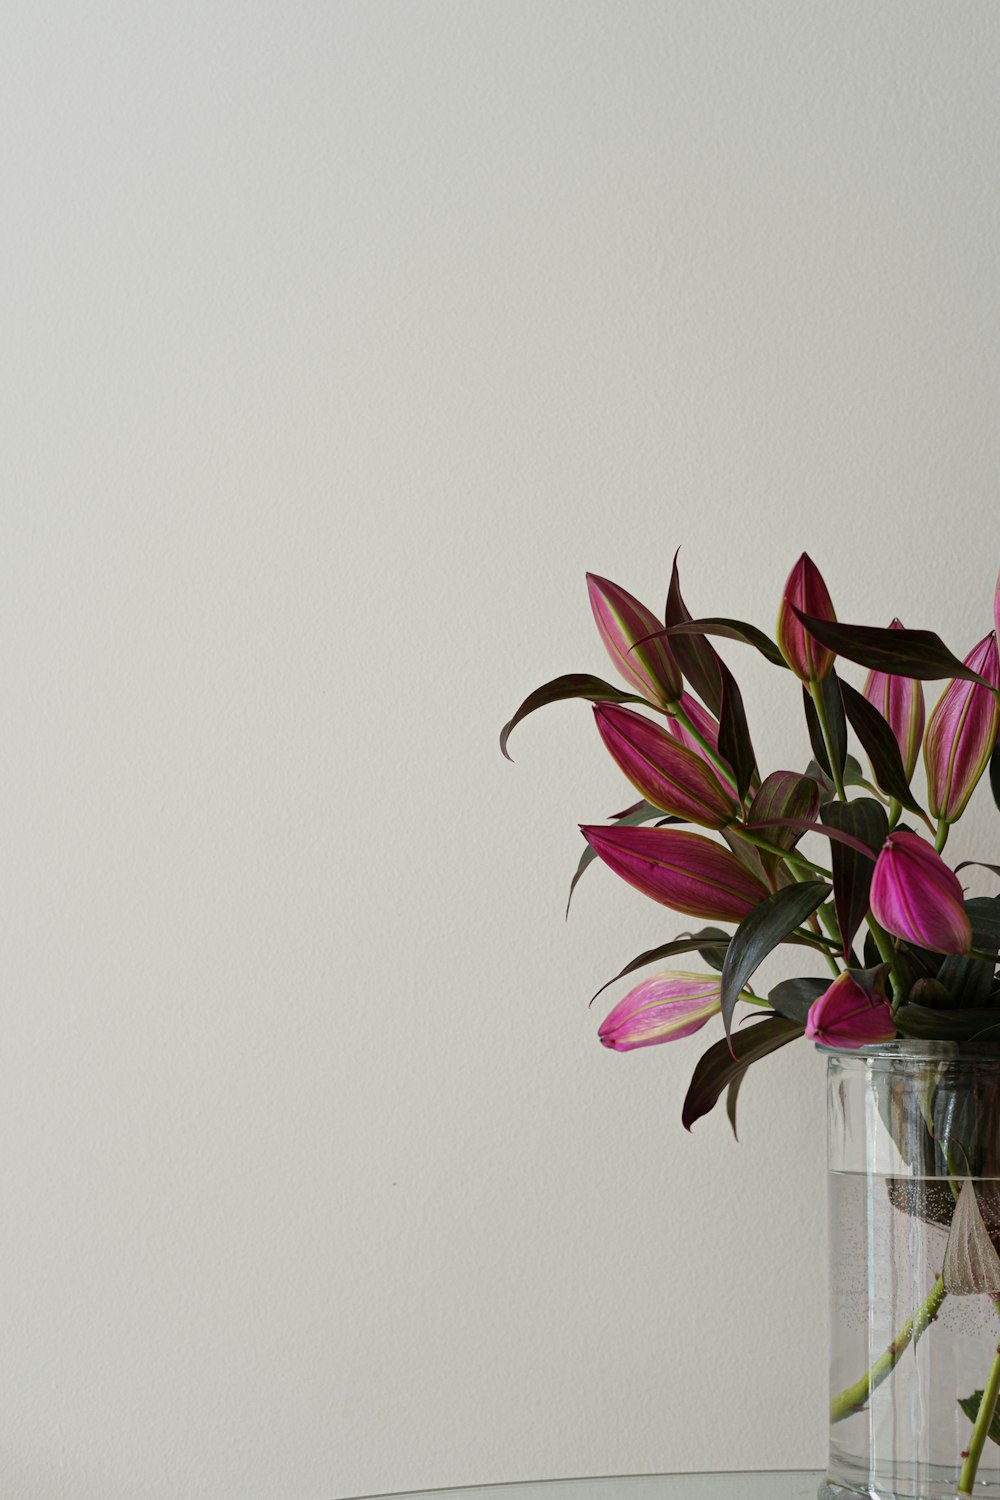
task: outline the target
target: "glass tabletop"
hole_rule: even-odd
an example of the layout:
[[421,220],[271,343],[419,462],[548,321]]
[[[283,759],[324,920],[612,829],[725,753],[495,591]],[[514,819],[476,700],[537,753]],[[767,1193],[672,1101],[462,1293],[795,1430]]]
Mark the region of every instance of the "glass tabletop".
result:
[[356,1500],[397,1500],[400,1495],[407,1500],[816,1500],[818,1486],[823,1476],[819,1471],[759,1471],[751,1473],[688,1474],[599,1477],[516,1483],[424,1491],[397,1492],[397,1496],[356,1497]]

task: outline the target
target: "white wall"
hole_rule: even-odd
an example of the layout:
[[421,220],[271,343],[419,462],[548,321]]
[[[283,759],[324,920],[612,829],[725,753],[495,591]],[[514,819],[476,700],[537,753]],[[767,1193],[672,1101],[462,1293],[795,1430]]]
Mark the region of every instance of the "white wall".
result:
[[[986,4],[539,0],[115,5],[9,6],[0,20],[4,402],[0,625],[3,1019],[0,1052],[0,1493],[21,1500],[324,1500],[378,1490],[585,1473],[822,1465],[825,1339],[822,1066],[804,1045],[763,1064],[744,1089],[740,1146],[720,1115],[684,1134],[678,1112],[700,1042],[621,1057],[598,1048],[590,992],[638,950],[684,925],[595,869],[567,926],[561,912],[583,822],[629,801],[580,704],[553,708],[515,732],[513,768],[499,758],[497,729],[528,689],[562,670],[607,670],[582,587],[590,567],[660,604],[679,543],[692,606],[771,624],[787,566],[807,546],[825,571],[843,617],[929,625],[963,651],[989,627],[998,535],[1000,8]],[[807,746],[790,682],[733,646],[765,766],[801,763]],[[982,798],[958,849],[995,850],[996,815]]]

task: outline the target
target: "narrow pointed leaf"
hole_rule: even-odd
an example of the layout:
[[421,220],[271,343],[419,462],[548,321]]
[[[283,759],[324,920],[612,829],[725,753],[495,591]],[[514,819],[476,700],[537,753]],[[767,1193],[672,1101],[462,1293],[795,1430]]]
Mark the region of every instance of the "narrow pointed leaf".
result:
[[835,912],[845,955],[849,952],[853,939],[868,909],[874,861],[888,833],[888,822],[885,810],[880,803],[870,798],[861,798],[850,802],[830,801],[823,809],[821,814],[824,825],[858,840],[870,853],[864,854],[838,840],[831,840],[831,855]]
[[[718,718],[721,710],[722,688],[718,655],[703,634],[680,633],[670,639],[673,652],[685,678],[709,710]],[[693,619],[680,591],[677,556],[675,552],[665,612],[666,627],[690,623]]]
[[711,1110],[723,1093],[735,1081],[740,1081],[752,1064],[802,1035],[803,1026],[780,1016],[772,1016],[737,1032],[730,1042],[724,1039],[714,1044],[701,1058],[696,1066],[683,1106],[682,1119],[685,1128],[690,1130],[693,1124]]
[[886,795],[895,799],[911,812],[922,813],[921,806],[912,793],[896,737],[880,713],[848,682],[842,682],[840,686],[845,712],[872,765],[876,780]]
[[[828,838],[831,843],[838,843],[852,849],[870,859],[874,860],[875,856],[861,839],[822,822],[812,822],[791,818],[764,820],[755,824],[753,828],[763,830],[778,826],[795,828],[802,832],[816,832]],[[826,803],[823,812],[832,804]]]
[[627,964],[621,971],[603,984],[591,999],[591,1004],[609,987],[619,980],[655,962],[696,951],[703,955],[709,951],[724,952],[730,940],[728,933],[717,937],[709,934],[717,933],[719,929],[705,929],[698,933],[686,934],[667,943],[645,951]]
[[[823,696],[835,759],[842,778],[847,764],[847,738],[844,708],[840,690],[841,685],[836,672],[832,671],[817,685]],[[803,702],[810,742],[814,754],[823,772],[833,781],[831,768],[817,710],[807,686],[803,685]]]
[[951,652],[933,631],[882,628],[828,621],[803,613],[792,606],[801,623],[820,641],[838,654],[873,670],[925,680],[957,678],[973,681],[983,681],[975,672],[968,668]]
[[[662,818],[662,810],[643,799],[612,818],[614,822],[635,826]],[[584,872],[597,857],[590,845],[585,846],[570,885],[565,914],[568,919],[570,906],[575,889]],[[676,818],[670,818],[663,821],[672,824],[681,822]]]
[[707,617],[671,625],[665,633],[673,640],[685,635],[698,635],[732,639],[753,646],[772,664],[783,667],[788,667],[777,646],[763,631],[752,625],[738,620],[720,617]]
[[732,768],[736,781],[738,795],[741,800],[745,797],[756,770],[756,761],[741,693],[734,677],[724,662],[719,659],[719,667],[722,684],[722,697],[719,736],[719,752]]
[[500,748],[506,759],[511,760],[507,750],[507,743],[511,732],[518,723],[535,710],[553,702],[574,699],[583,699],[593,702],[642,703],[655,707],[637,695],[622,691],[599,678],[586,674],[567,674],[551,681],[538,688],[527,697],[500,733]]
[[727,1088],[726,1103],[726,1112],[732,1131],[734,1139],[738,1142],[738,1137],[736,1121],[737,1101],[740,1088],[745,1072],[731,1080]]
[[984,869],[1000,877],[1000,865],[996,865],[974,860],[967,860],[961,862],[955,866],[955,870],[956,874],[965,868],[974,867]]
[[727,949],[723,971],[721,995],[722,1015],[727,1035],[731,1038],[732,1018],[740,993],[765,957],[797,928],[822,902],[830,893],[830,887],[823,881],[810,881],[781,888],[767,897],[740,923]]

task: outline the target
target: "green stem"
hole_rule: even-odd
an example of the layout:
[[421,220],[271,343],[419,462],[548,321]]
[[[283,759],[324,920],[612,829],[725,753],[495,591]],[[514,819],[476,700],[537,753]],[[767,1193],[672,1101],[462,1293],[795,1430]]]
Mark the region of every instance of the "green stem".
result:
[[830,1411],[830,1423],[836,1423],[863,1409],[874,1391],[891,1373],[902,1355],[911,1343],[915,1344],[928,1327],[936,1318],[946,1294],[943,1279],[939,1277],[925,1301],[917,1313],[903,1324],[892,1343],[859,1380],[831,1400]]
[[893,946],[889,936],[873,916],[869,913],[867,919],[868,925],[883,961],[890,965],[892,985],[894,994],[893,1013],[900,1004],[905,991],[905,981],[902,974],[898,955]]
[[891,799],[889,806],[889,815],[888,824],[889,832],[893,831],[899,822],[903,811],[901,803],[895,799]]
[[678,702],[675,706],[674,715],[680,722],[700,747],[710,761],[725,779],[729,783],[732,777],[732,769],[721,757],[718,752],[701,733],[688,715]]
[[842,802],[847,800],[842,774],[833,752],[831,735],[822,690],[819,683],[811,682],[809,686],[810,695],[814,703],[837,795]]
[[1000,1388],[1000,1345],[998,1345],[979,1407],[968,1448],[965,1455],[960,1475],[957,1496],[970,1500],[984,1444],[996,1411]]
[[828,869],[809,860],[797,853],[790,857],[790,851],[783,849],[752,832],[743,825],[731,825],[732,831],[755,847],[785,860],[791,869],[796,862],[808,870],[828,880],[832,879],[832,874]]
[[940,853],[943,849],[948,837],[949,831],[949,825],[942,817],[938,821],[934,847],[936,852]]

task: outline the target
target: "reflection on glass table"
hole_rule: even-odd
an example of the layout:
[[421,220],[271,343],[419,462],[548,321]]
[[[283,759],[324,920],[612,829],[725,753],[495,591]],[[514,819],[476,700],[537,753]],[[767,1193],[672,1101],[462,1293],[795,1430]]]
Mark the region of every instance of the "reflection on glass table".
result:
[[[688,1474],[600,1477],[530,1482],[424,1491],[401,1492],[407,1500],[816,1500],[818,1487],[823,1476],[818,1472],[794,1471],[770,1471],[752,1473]],[[387,1496],[372,1496],[363,1500],[393,1500]]]

